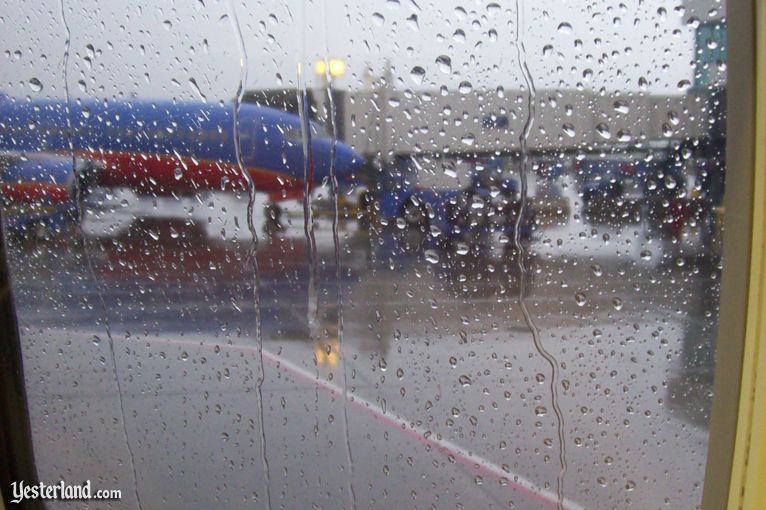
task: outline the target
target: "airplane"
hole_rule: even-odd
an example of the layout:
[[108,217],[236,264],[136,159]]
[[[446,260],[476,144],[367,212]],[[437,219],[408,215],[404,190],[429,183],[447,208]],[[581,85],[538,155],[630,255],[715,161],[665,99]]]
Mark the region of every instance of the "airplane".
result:
[[96,162],[99,168],[93,183],[104,187],[127,187],[140,194],[156,196],[183,196],[207,190],[244,191],[248,189],[248,176],[257,192],[267,193],[270,202],[302,198],[306,190],[330,177],[333,170],[340,187],[354,183],[356,172],[363,166],[364,158],[350,147],[332,138],[316,123],[278,109],[250,104],[190,102],[162,100],[49,99],[33,100],[0,94],[0,151],[24,154],[39,153],[73,157]]
[[91,161],[61,155],[42,153],[23,154],[16,152],[0,151],[0,197],[2,201],[4,225],[9,231],[18,234],[28,234],[41,238],[49,231],[61,231],[76,218],[78,213],[73,195],[75,174],[84,175],[94,167]]

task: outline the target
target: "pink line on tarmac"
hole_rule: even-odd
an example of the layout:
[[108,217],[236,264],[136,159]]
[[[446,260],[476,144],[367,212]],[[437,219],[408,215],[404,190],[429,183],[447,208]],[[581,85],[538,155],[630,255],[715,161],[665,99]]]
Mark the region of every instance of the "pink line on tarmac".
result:
[[[289,361],[264,349],[262,357],[280,369],[286,371],[303,380],[331,393],[343,397],[355,409],[360,410],[380,421],[402,432],[420,443],[436,448],[446,454],[459,463],[480,475],[504,483],[533,500],[543,504],[547,508],[557,509],[557,495],[551,491],[540,487],[525,478],[476,455],[447,440],[438,437],[426,430],[415,426],[401,417],[386,413],[373,404],[362,398],[348,394],[344,395],[342,389]],[[565,498],[563,508],[570,510],[585,510],[581,506]]]
[[[360,397],[347,394],[339,387],[318,377],[314,374],[280,356],[263,349],[263,358],[280,370],[291,373],[295,377],[345,399],[354,409],[359,410],[392,427],[421,443],[436,448],[477,474],[504,483],[509,487],[540,503],[546,508],[557,509],[557,495],[551,491],[540,487],[527,479],[466,450],[450,441],[436,437],[427,430],[413,425],[409,420],[384,412],[375,405]],[[198,347],[204,346],[206,342],[196,342],[185,340],[163,339],[162,343],[180,344]],[[586,510],[580,505],[566,498],[563,502],[564,510]],[[226,349],[238,349],[258,352],[257,346],[228,344]]]

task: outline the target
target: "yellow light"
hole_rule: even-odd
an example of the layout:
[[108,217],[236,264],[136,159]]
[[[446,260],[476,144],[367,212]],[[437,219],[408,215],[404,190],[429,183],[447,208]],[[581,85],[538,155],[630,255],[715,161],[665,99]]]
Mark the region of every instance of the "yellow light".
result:
[[325,353],[321,346],[317,346],[315,349],[315,357],[317,366],[322,366],[325,364],[326,358]]
[[337,77],[341,76],[345,74],[345,61],[338,59],[331,59],[329,63],[330,75],[333,77]]
[[329,65],[329,73],[331,77],[338,77],[345,74],[345,62],[340,59],[331,59],[328,61],[323,59],[315,61],[315,73],[320,76],[325,76],[328,70]]

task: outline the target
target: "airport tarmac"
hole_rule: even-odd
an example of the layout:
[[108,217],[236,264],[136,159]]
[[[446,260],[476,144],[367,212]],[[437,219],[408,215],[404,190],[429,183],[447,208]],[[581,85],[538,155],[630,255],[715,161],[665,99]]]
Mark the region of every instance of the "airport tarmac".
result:
[[[92,508],[199,508],[453,508],[684,509],[701,498],[717,316],[718,268],[691,248],[672,254],[664,242],[648,237],[643,225],[589,225],[574,212],[558,224],[536,233],[526,252],[525,275],[501,239],[487,239],[446,248],[429,234],[388,229],[362,229],[353,221],[341,221],[334,237],[331,219],[319,218],[308,236],[297,203],[284,231],[270,235],[260,230],[255,261],[241,198],[212,196],[170,202],[131,201],[87,215],[80,234],[33,242],[11,242],[9,253],[22,342],[36,460],[41,480],[93,481],[94,488],[122,488],[122,501],[93,503]],[[532,321],[525,320],[520,295]]]

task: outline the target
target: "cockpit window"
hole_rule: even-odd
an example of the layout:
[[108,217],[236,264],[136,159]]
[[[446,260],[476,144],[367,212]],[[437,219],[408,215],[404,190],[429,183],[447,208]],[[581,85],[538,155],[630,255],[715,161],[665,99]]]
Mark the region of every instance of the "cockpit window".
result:
[[[302,143],[304,138],[304,133],[300,126],[292,124],[290,125],[279,124],[278,128],[285,140],[295,143]],[[310,124],[312,138],[318,139],[323,138],[328,138],[331,136],[321,124],[311,121]]]

